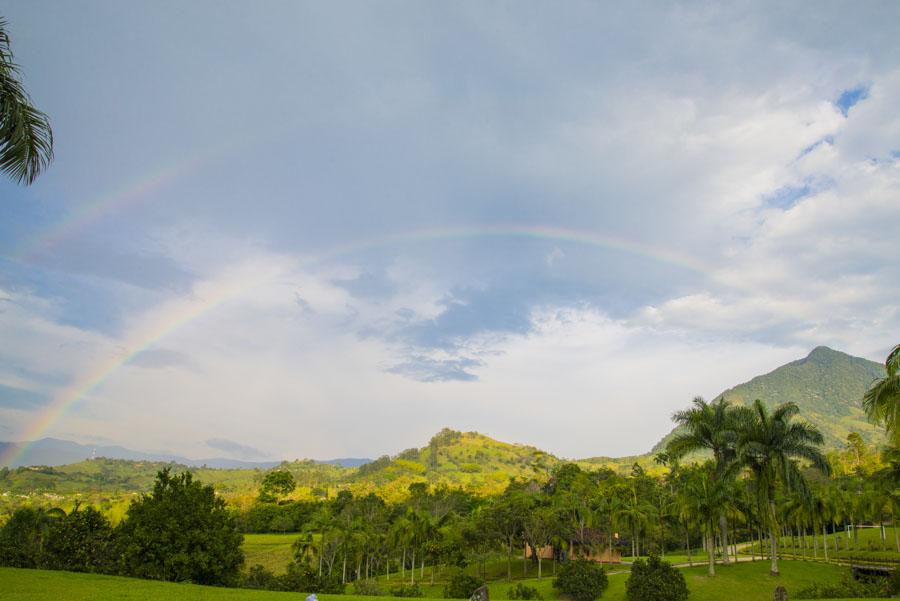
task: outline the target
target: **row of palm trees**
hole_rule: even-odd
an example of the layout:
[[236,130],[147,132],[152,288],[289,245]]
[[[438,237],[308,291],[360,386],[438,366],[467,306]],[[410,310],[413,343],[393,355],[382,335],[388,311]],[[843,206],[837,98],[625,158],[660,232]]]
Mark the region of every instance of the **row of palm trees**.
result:
[[[320,574],[339,574],[343,582],[382,575],[415,581],[425,579],[428,565],[432,582],[440,566],[474,564],[482,574],[488,559],[505,557],[507,579],[512,577],[513,558],[526,549],[552,549],[554,561],[573,554],[605,554],[610,559],[618,550],[635,555],[684,549],[693,564],[693,548],[698,541],[705,551],[710,575],[714,575],[717,557],[726,565],[736,558],[740,547],[770,560],[770,572],[776,576],[785,544],[795,554],[828,560],[835,552],[859,549],[855,528],[846,527],[863,522],[895,525],[895,513],[900,511],[900,499],[893,493],[900,478],[900,451],[889,449],[884,453],[884,467],[876,474],[842,474],[830,478],[831,466],[821,449],[822,434],[800,418],[797,406],[790,402],[770,408],[758,400],[749,406],[734,405],[721,398],[709,403],[697,397],[690,408],[673,415],[679,430],[656,461],[669,467],[664,476],[651,477],[637,464],[627,477],[608,470],[586,471],[571,463],[557,467],[547,480],[513,481],[502,495],[485,499],[457,490],[413,484],[408,501],[390,506],[373,494],[355,498],[347,491],[319,505],[305,524],[295,550],[298,560],[314,562]],[[900,415],[884,405],[891,396],[883,391],[866,395],[873,417]],[[875,383],[889,392],[896,383],[898,348],[889,355],[886,380]],[[523,561],[523,571],[532,561],[539,577],[543,574],[542,553]],[[852,451],[861,470],[859,441],[856,437]],[[895,546],[900,553],[900,540],[895,531]]]

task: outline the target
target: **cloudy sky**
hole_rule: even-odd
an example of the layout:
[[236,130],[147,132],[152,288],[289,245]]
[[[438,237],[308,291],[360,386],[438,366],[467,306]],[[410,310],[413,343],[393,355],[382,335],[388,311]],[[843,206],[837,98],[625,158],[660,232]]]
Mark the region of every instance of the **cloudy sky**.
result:
[[285,457],[374,456],[424,444],[441,427],[480,431],[571,457],[643,453],[669,429],[670,412],[825,345],[881,361],[900,334],[900,80],[899,3],[686,4],[532,3],[81,2],[14,0],[2,8],[28,90],[55,127],[56,161],[30,189],[0,182],[0,441],[46,436],[177,452],[188,456]]

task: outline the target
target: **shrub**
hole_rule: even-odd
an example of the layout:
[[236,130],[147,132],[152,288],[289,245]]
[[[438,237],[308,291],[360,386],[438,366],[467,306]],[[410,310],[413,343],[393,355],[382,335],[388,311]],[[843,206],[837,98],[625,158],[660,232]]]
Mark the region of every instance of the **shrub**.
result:
[[152,492],[131,503],[125,520],[121,527],[123,566],[127,575],[143,578],[176,581],[185,581],[210,585],[228,585],[238,581],[244,558],[241,546],[244,538],[237,529],[237,524],[221,497],[217,497],[212,486],[204,486],[188,472],[173,476],[167,467],[158,473]]
[[638,559],[633,563],[631,573],[626,583],[626,596],[629,601],[685,601],[688,596],[688,590],[683,574],[672,566],[655,555],[651,555],[648,560]]
[[251,567],[246,575],[241,580],[241,587],[244,588],[268,590],[274,590],[276,587],[277,579],[273,572],[258,564]]
[[543,597],[537,588],[528,586],[521,583],[519,583],[514,587],[509,588],[507,598],[510,600],[521,600],[525,601],[532,600],[543,601]]
[[483,580],[460,571],[458,571],[453,574],[444,590],[444,597],[449,598],[466,599],[470,598],[475,591],[486,583]]
[[287,573],[276,577],[274,590],[311,593],[322,593],[343,594],[345,586],[341,581],[340,575],[336,572],[331,575],[324,574],[320,576],[317,570],[307,562],[291,562],[288,566]]
[[49,532],[44,550],[46,557],[46,567],[53,569],[81,572],[90,572],[111,574],[117,572],[118,566],[117,537],[109,522],[99,511],[89,506],[82,510],[77,502],[75,508],[68,514],[54,520]]
[[391,596],[398,597],[424,597],[423,593],[417,584],[400,584],[391,588],[390,591]]
[[380,587],[378,585],[377,581],[363,580],[359,580],[354,583],[354,595],[373,596],[380,596],[382,595]]
[[794,598],[801,599],[859,598],[872,598],[890,596],[891,580],[882,578],[854,580],[850,575],[845,575],[839,584],[826,584],[816,583],[797,592]]
[[26,507],[16,510],[0,530],[0,565],[23,568],[33,568],[42,567],[45,559],[42,551],[53,519],[43,510]]
[[593,601],[602,595],[608,584],[606,573],[600,565],[585,559],[580,559],[573,561],[569,561],[562,564],[553,586],[571,598],[575,601]]

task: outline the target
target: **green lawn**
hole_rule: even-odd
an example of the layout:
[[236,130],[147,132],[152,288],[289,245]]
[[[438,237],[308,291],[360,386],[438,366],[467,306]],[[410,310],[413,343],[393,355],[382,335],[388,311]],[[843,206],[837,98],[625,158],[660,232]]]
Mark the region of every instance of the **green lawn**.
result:
[[[304,594],[231,589],[159,582],[118,577],[8,568],[0,568],[0,596],[5,601],[54,601],[62,598],[68,601],[216,601],[276,601],[306,598]],[[776,585],[783,584],[791,595],[814,582],[837,582],[846,569],[837,566],[810,562],[784,561],[780,563],[782,576],[775,580],[768,575],[768,562],[759,561],[725,567],[719,565],[716,578],[708,578],[704,567],[683,569],[693,601],[769,601]],[[626,574],[610,574],[610,587],[600,601],[624,601]],[[558,600],[558,594],[552,587],[552,578],[548,576],[539,581],[532,579],[519,581],[539,589],[547,601]],[[350,595],[320,595],[321,601],[399,601],[392,597],[357,597]],[[489,586],[492,599],[506,599],[509,583],[493,582]],[[425,587],[429,595],[440,595],[438,588]]]
[[287,534],[245,534],[243,548],[245,555],[245,564],[247,568],[257,564],[262,565],[276,574],[284,573],[293,556],[292,547],[293,542],[300,536],[296,532]]
[[[829,534],[827,538],[829,559],[837,559],[855,561],[865,561],[881,563],[900,563],[900,552],[897,552],[897,543],[893,527],[887,526],[885,541],[882,543],[880,529],[876,528],[859,528],[856,542],[852,535],[848,538],[844,532],[839,533],[836,542],[834,534]],[[806,557],[811,559],[814,554],[813,539],[810,535],[805,537],[807,548],[803,548],[803,537],[782,537],[779,542],[781,552],[802,557],[805,551]],[[817,555],[820,560],[824,558],[822,536],[816,536],[816,542],[818,546]],[[759,544],[754,544],[754,550],[759,553]],[[744,549],[744,554],[748,554],[750,550],[749,546]]]

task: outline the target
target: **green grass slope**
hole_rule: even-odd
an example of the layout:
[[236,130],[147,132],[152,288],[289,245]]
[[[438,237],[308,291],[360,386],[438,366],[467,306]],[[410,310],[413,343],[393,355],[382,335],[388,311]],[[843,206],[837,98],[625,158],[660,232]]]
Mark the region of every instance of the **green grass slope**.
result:
[[[0,597],[6,601],[114,601],[144,600],[149,601],[274,601],[305,598],[304,594],[233,589],[161,582],[120,577],[10,568],[0,568]],[[780,562],[782,574],[775,580],[768,575],[768,562],[761,561],[717,568],[717,576],[709,579],[703,567],[684,569],[691,601],[768,601],[778,583],[788,588],[789,597],[814,582],[837,583],[847,568],[811,562],[791,561]],[[600,601],[624,601],[627,573],[613,573],[609,577],[610,585]],[[531,579],[519,581],[539,589],[547,601],[558,601],[559,594],[552,586],[552,577],[546,576],[541,580]],[[361,600],[380,601],[397,600],[393,597],[361,597],[349,595],[323,595],[318,596],[323,601],[346,601]],[[505,599],[509,585],[501,580],[489,584],[491,599]],[[432,594],[438,594],[436,590],[427,590]]]

